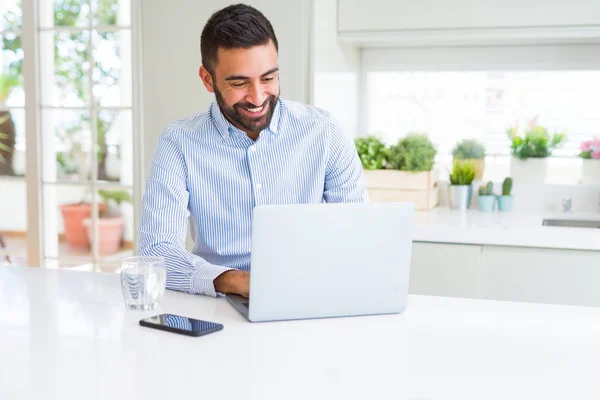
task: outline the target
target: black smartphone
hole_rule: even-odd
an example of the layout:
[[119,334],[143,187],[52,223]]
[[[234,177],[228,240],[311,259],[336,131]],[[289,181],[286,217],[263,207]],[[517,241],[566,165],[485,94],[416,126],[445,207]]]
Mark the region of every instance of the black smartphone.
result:
[[143,326],[190,336],[203,336],[223,329],[223,325],[217,323],[189,318],[172,314],[162,314],[144,319],[138,323]]

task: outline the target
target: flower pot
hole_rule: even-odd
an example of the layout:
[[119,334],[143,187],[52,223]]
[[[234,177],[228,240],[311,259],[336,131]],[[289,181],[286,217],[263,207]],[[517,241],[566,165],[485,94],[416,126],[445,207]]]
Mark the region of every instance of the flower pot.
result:
[[[91,204],[85,203],[80,203],[76,204],[67,204],[59,206],[63,217],[64,230],[67,243],[71,248],[87,248],[90,244],[83,221],[91,216],[92,207]],[[104,211],[105,205],[103,204],[98,204],[99,212]]]
[[453,209],[465,210],[469,208],[471,202],[472,192],[472,185],[449,185],[449,198],[450,208]]
[[476,169],[475,178],[473,179],[478,180],[483,180],[485,165],[485,159],[453,159],[453,163],[455,162],[459,164],[461,164],[465,162],[470,162],[474,164]]
[[514,181],[520,184],[524,183],[531,184],[543,184],[545,181],[547,173],[547,158],[530,158],[526,160],[522,160],[512,157],[510,164],[511,176]]
[[[121,242],[124,226],[124,221],[122,217],[118,216],[117,217],[101,218],[98,221],[98,242],[99,246],[98,251],[101,256],[104,256],[114,254],[118,252],[121,246]],[[88,239],[91,243],[92,237],[92,223],[91,218],[88,218],[83,221]]]
[[492,212],[494,208],[496,197],[497,196],[489,195],[486,195],[482,196],[478,196],[478,205],[479,211],[484,212]]
[[514,196],[511,195],[507,196],[498,196],[498,207],[499,211],[503,212],[507,212],[512,210],[513,197]]
[[583,159],[582,173],[581,178],[581,183],[587,185],[600,185],[600,160],[596,159]]

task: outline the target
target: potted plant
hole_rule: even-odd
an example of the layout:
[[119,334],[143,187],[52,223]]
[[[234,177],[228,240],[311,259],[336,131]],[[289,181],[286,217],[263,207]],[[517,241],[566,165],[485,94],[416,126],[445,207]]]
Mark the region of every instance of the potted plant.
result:
[[470,205],[472,194],[472,187],[471,185],[475,176],[475,165],[471,162],[466,162],[462,163],[456,162],[453,165],[453,170],[449,177],[450,182],[449,191],[449,198],[450,208],[464,210],[468,209]]
[[486,185],[479,186],[478,201],[478,205],[479,211],[486,212],[492,212],[494,208],[496,198],[493,193],[493,184],[490,180]]
[[509,176],[503,181],[502,190],[502,195],[498,197],[498,209],[503,212],[507,212],[512,210],[513,196],[511,195],[512,187],[512,180]]
[[355,139],[355,145],[364,170],[380,170],[384,168],[386,164],[388,155],[388,148],[376,135],[371,135],[365,138],[359,138]]
[[597,137],[591,140],[583,142],[580,147],[581,151],[579,155],[583,160],[581,182],[582,184],[591,185],[600,185],[600,138]]
[[[122,247],[124,227],[124,220],[120,212],[120,205],[124,202],[131,202],[131,198],[128,192],[124,191],[117,191],[99,190],[98,192],[104,202],[105,206],[103,210],[99,215],[98,226],[98,242],[99,246],[98,251],[100,255],[104,256],[116,253]],[[83,222],[89,242],[91,242],[92,238],[92,223],[91,218],[85,218]]]
[[524,133],[520,132],[518,124],[508,129],[507,134],[511,141],[511,150],[512,154],[511,163],[511,174],[512,178],[520,182],[527,183],[544,183],[547,171],[547,157],[551,156],[553,150],[561,145],[566,140],[566,135],[562,133],[549,134],[547,129],[535,124],[535,119],[529,123],[529,127]]
[[412,202],[417,210],[425,210],[435,207],[438,203],[437,170],[433,169],[436,150],[426,134],[412,133],[401,139],[394,146],[386,147],[378,138],[371,136],[365,139],[356,139],[355,144],[364,169],[365,176],[370,196],[373,201],[385,201]]
[[473,163],[476,167],[475,180],[482,180],[483,178],[485,163],[485,147],[478,141],[474,139],[466,139],[457,143],[452,151],[453,158],[453,162],[463,162],[468,161]]
[[[5,109],[0,111],[0,176],[5,175],[15,175],[13,167],[13,159],[15,150],[16,136],[16,130],[14,122],[12,118],[11,112]],[[14,88],[20,85],[20,79],[19,75],[10,73],[0,73],[0,108],[7,108],[6,102]]]

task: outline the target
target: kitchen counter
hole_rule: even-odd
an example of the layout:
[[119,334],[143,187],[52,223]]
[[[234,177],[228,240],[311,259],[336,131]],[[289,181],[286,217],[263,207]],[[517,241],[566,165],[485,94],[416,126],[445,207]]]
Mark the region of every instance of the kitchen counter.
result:
[[600,214],[569,213],[565,214],[518,212],[514,211],[503,213],[497,212],[485,213],[474,210],[460,211],[443,208],[438,208],[428,211],[416,212],[413,240],[417,242],[446,243],[526,247],[586,250],[600,250],[600,229],[542,226],[542,220],[547,218],[566,219],[585,219],[600,220]]
[[[0,399],[90,400],[123,399],[246,399],[251,400],[292,399],[478,399],[596,399],[600,397],[600,381],[597,375],[597,364],[600,357],[600,309],[594,308],[409,295],[407,312],[393,315],[250,324],[222,298],[211,298],[168,291],[159,310],[151,312],[126,311],[121,300],[119,275],[19,267],[0,267]],[[137,323],[141,319],[163,311],[225,324],[222,331],[203,337],[193,338],[142,327]]]

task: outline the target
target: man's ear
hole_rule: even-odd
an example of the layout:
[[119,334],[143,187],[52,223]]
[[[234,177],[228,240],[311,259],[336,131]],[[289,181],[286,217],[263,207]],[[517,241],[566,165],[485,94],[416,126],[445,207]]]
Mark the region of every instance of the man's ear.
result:
[[214,83],[212,77],[212,76],[207,69],[203,66],[201,66],[199,70],[199,75],[205,87],[210,93],[214,93]]

